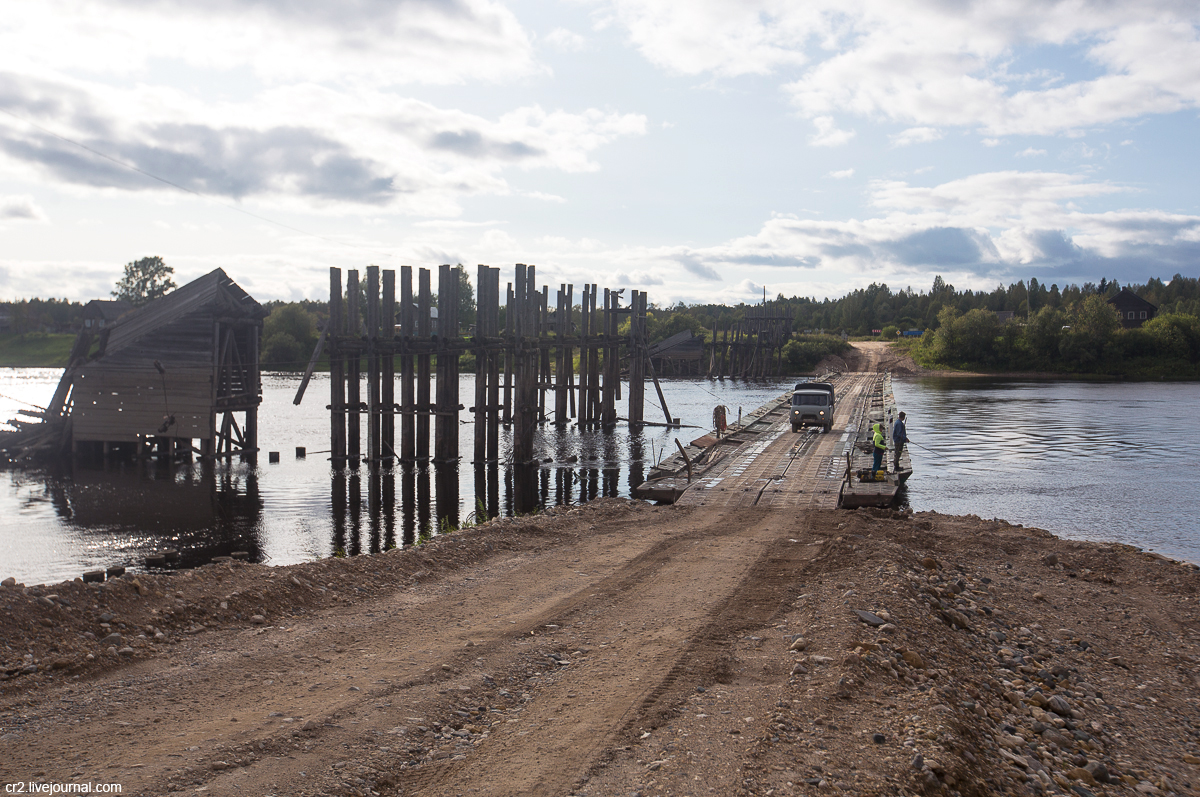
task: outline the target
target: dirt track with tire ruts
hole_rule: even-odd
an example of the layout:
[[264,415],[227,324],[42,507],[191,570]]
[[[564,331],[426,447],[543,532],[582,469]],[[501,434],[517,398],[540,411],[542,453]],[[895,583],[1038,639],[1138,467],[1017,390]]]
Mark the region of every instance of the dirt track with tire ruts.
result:
[[[1073,542],[998,521],[882,511],[703,511],[609,499],[450,534],[415,549],[278,568],[225,563],[171,576],[0,589],[4,679],[0,684],[0,782],[121,783],[126,796],[202,791],[211,795],[722,794],[1066,793],[1195,793],[1200,787],[1200,632],[1196,569],[1116,545]],[[120,632],[122,649],[99,639]]]

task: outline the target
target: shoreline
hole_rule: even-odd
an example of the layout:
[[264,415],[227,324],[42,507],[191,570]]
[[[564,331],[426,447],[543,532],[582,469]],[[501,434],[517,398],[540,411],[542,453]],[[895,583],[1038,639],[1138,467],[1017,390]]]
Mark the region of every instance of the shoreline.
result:
[[947,794],[1183,794],[1200,788],[1200,729],[1195,726],[1200,685],[1200,568],[1121,545],[1059,539],[1046,531],[973,517],[884,510],[710,513],[615,498],[523,518],[500,519],[404,550],[278,567],[223,562],[170,576],[138,574],[99,586],[70,582],[43,588],[0,587],[4,675],[0,685],[0,732],[10,753],[0,768],[6,780],[122,782],[127,794],[159,794],[205,787],[214,794],[452,794],[475,785],[492,793],[689,794],[698,770],[716,793],[881,793],[892,788]]

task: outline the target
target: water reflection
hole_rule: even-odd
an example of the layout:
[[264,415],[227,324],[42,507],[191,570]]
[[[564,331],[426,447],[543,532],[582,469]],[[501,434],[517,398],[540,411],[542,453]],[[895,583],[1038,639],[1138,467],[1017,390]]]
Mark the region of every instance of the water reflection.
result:
[[[322,400],[293,405],[298,376],[265,374],[258,440],[265,450],[285,455],[254,464],[120,459],[133,454],[114,446],[108,464],[101,458],[64,472],[12,470],[0,474],[0,554],[9,574],[29,583],[73,578],[85,570],[112,565],[141,566],[146,551],[167,546],[181,550],[180,566],[198,564],[244,549],[253,561],[280,565],[306,561],[340,551],[348,555],[410,545],[444,527],[459,526],[487,518],[532,512],[544,505],[578,504],[604,496],[629,495],[648,470],[644,458],[701,432],[662,428],[598,430],[548,424],[536,430],[537,450],[544,461],[517,470],[503,463],[512,441],[501,435],[501,464],[470,466],[472,435],[462,435],[461,463],[445,468],[407,464],[380,469],[334,470],[326,455],[330,418]],[[779,394],[784,385],[718,384],[688,380],[662,384],[672,412],[687,424],[707,424],[715,403],[750,409]],[[57,386],[60,372],[11,369],[0,377],[0,405],[10,396],[44,406]],[[328,375],[316,374],[309,395],[322,395]],[[465,375],[459,392],[470,396],[474,383]],[[286,456],[298,447],[306,447],[308,456]]]
[[[591,457],[604,467],[562,467],[547,463],[503,466],[494,463],[475,465],[472,470],[474,508],[464,513],[460,493],[461,476],[458,463],[400,464],[365,475],[367,494],[362,496],[363,474],[357,470],[336,470],[331,473],[330,505],[332,522],[331,547],[335,554],[356,555],[416,544],[432,535],[468,525],[474,525],[502,515],[527,515],[546,507],[584,502],[603,496],[620,496],[622,468],[616,455],[618,440],[611,440]],[[640,463],[628,470],[628,491],[642,482],[644,469]],[[641,457],[644,447],[639,435],[630,446],[629,458]],[[400,480],[400,501],[396,501],[396,479]]]
[[[157,458],[103,463],[96,467],[72,466],[9,473],[13,488],[23,494],[25,510],[36,515],[38,504],[47,503],[64,527],[78,537],[88,555],[68,571],[53,574],[61,578],[75,577],[81,570],[119,565],[138,566],[146,555],[157,549],[176,549],[181,556],[170,567],[192,567],[235,552],[246,552],[251,562],[262,559],[261,521],[264,510],[257,471],[251,467],[200,462],[178,462]],[[38,541],[52,546],[59,543],[56,539]]]

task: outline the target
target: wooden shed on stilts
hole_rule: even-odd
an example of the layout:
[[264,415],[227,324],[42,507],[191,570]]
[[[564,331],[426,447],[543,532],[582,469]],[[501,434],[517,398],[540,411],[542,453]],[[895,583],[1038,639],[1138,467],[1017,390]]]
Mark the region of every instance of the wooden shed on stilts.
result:
[[[97,350],[74,358],[65,371],[51,411],[65,423],[61,438],[73,454],[109,455],[115,448],[136,455],[230,457],[236,453],[252,458],[257,450],[257,413],[261,398],[259,351],[263,320],[270,313],[218,268],[127,315],[99,333]],[[90,352],[91,340],[77,341],[76,353]]]

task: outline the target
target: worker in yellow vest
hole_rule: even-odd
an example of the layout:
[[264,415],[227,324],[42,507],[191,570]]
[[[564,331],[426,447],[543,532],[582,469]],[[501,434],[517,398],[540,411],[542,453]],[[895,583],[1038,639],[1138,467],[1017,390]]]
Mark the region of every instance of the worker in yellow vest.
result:
[[883,458],[887,450],[887,443],[881,423],[875,423],[872,428],[874,433],[873,438],[873,470],[878,471],[882,469],[883,465]]

